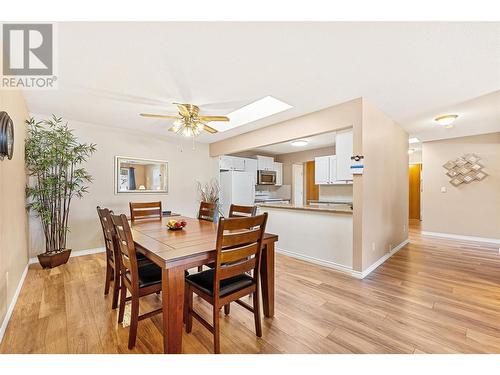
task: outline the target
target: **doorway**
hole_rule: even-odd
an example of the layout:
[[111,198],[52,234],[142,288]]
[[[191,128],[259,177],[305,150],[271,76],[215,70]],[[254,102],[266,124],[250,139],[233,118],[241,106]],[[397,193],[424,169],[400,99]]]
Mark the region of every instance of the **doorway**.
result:
[[306,189],[305,193],[306,195],[305,204],[309,204],[310,201],[315,200],[319,200],[319,185],[315,185],[315,161],[308,161],[305,163],[306,185]]
[[292,164],[292,194],[293,204],[298,205],[303,205],[304,199],[304,181],[303,164]]
[[422,164],[411,164],[409,167],[409,219],[417,220],[421,220],[421,174]]

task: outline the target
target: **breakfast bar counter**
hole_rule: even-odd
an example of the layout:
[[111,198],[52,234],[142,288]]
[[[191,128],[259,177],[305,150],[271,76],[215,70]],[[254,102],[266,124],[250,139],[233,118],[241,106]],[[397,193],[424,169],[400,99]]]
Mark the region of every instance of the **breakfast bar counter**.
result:
[[348,204],[322,205],[303,205],[262,203],[258,205],[258,213],[269,212],[266,230],[280,235],[276,247],[277,251],[293,257],[330,267],[350,272],[352,268],[353,238],[353,219],[352,210]]
[[294,210],[313,211],[322,212],[326,212],[343,213],[352,214],[353,211],[349,204],[330,204],[326,205],[312,204],[305,205],[285,204],[261,203],[256,205],[259,207],[266,208],[274,208]]

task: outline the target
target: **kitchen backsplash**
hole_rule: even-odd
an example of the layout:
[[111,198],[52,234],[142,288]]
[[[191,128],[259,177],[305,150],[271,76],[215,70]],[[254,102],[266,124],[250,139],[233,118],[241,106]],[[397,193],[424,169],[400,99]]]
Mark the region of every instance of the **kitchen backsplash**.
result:
[[319,190],[319,200],[328,200],[343,201],[352,202],[353,198],[353,185],[352,184],[348,185],[320,185]]
[[279,186],[256,186],[256,196],[263,195],[267,196],[270,198],[291,199],[291,185],[283,185]]

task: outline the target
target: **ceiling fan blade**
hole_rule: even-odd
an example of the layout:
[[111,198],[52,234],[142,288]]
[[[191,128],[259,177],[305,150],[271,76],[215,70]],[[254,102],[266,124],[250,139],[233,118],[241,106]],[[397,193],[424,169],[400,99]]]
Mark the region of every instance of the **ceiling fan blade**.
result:
[[230,119],[228,117],[224,116],[198,116],[198,118],[202,121],[230,121]]
[[209,133],[214,134],[218,132],[217,130],[205,124],[203,128],[203,129]]
[[179,111],[179,112],[182,116],[189,117],[190,117],[190,113],[188,109],[186,104],[178,103],[172,103],[174,104],[178,107]]
[[175,119],[179,119],[179,117],[178,116],[166,115],[152,114],[144,113],[140,113],[140,116],[144,117],[157,118]]

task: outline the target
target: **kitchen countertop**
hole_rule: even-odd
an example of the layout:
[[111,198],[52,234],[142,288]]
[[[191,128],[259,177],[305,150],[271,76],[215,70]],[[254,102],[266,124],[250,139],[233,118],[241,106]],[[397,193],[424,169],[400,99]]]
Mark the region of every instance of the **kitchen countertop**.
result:
[[334,206],[332,205],[328,206],[308,205],[281,204],[265,203],[259,203],[258,206],[263,207],[285,209],[301,210],[308,211],[327,212],[348,213],[352,214],[353,210],[348,205],[344,204],[339,204]]

